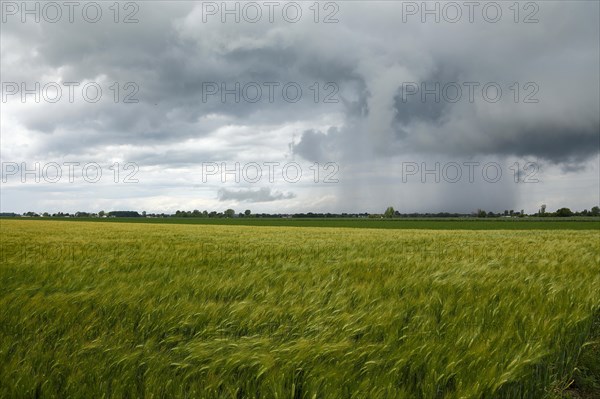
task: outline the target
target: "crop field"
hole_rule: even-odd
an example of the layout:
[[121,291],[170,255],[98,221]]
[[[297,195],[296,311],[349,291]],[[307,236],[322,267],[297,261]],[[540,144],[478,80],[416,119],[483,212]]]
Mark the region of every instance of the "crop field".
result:
[[[600,231],[600,218],[596,217],[550,218],[498,218],[488,219],[466,218],[398,218],[391,219],[379,218],[262,218],[255,217],[249,218],[180,218],[176,217],[160,218],[133,218],[129,217],[109,218],[49,218],[24,218],[20,220],[61,221],[65,222],[134,223],[167,224],[233,225],[248,226],[303,227],[332,227],[355,228],[394,229],[460,230],[570,230],[588,230],[595,229]],[[6,218],[7,221],[15,218]]]
[[600,397],[600,237],[598,229],[560,230],[455,230],[304,227],[38,221],[0,219],[1,256],[0,283],[0,397],[151,398],[517,398]]

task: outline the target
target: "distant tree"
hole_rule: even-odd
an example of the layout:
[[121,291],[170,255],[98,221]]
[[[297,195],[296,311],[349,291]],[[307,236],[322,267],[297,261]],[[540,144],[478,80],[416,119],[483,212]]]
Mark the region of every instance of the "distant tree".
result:
[[600,216],[600,207],[596,206],[595,206],[591,208],[590,216]]
[[477,217],[481,218],[485,218],[487,215],[486,211],[481,209],[478,209],[477,213]]
[[573,216],[573,212],[568,208],[559,208],[561,209],[557,210],[556,215],[558,217],[568,217]]
[[251,214],[251,210],[247,209],[246,211],[245,209],[244,216],[249,217]]
[[142,216],[145,217],[146,217],[147,214],[146,211],[142,211]]
[[540,216],[542,216],[546,214],[546,206],[547,208],[546,204],[542,204],[539,212]]
[[384,216],[387,218],[392,218],[394,216],[395,212],[394,208],[390,206],[391,207],[388,207],[384,213]]
[[106,213],[105,212],[104,210],[101,210],[98,214],[99,217],[104,217]]
[[234,217],[235,213],[236,212],[232,209],[227,209],[226,211],[225,209],[224,215],[226,218],[230,218]]
[[141,215],[136,211],[112,211],[108,213],[108,216],[117,217],[141,217]]

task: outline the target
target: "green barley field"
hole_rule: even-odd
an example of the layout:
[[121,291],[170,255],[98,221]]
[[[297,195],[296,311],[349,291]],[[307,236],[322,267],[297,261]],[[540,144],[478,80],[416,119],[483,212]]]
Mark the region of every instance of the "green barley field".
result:
[[0,398],[297,398],[600,398],[600,231],[596,228],[572,230],[504,229],[466,230],[398,229],[81,222],[0,219],[1,256],[0,281]]

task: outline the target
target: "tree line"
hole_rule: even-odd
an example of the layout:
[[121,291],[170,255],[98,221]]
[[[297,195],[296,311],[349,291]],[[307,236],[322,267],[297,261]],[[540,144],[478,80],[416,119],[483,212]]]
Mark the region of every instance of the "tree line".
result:
[[101,211],[97,213],[80,211],[72,214],[60,212],[50,214],[49,212],[39,213],[30,211],[22,214],[14,213],[0,213],[0,217],[53,217],[57,218],[64,217],[87,218],[110,218],[127,217],[134,218],[138,217],[145,218],[390,218],[453,218],[466,217],[489,218],[514,217],[566,217],[581,216],[586,217],[590,216],[595,217],[600,216],[600,207],[594,206],[591,210],[575,211],[565,207],[560,208],[553,212],[546,211],[546,205],[542,205],[537,213],[527,214],[523,211],[507,210],[500,212],[488,212],[482,209],[468,214],[443,212],[435,213],[400,213],[391,206],[382,213],[312,213],[314,212],[289,214],[273,213],[253,213],[248,209],[243,212],[238,213],[233,209],[227,209],[223,212],[200,210],[187,211],[177,210],[174,214],[160,213],[152,213],[133,211]]
[[[475,216],[479,218],[489,218],[512,217],[554,217],[593,216],[600,216],[600,207],[596,206],[592,207],[590,211],[586,209],[580,212],[574,211],[565,207],[560,208],[555,212],[546,212],[547,205],[542,205],[536,214],[526,214],[524,210],[519,211],[511,210],[504,210],[504,212],[495,213],[490,211],[490,212],[480,209],[470,215],[459,215],[462,216]],[[420,215],[416,217],[423,216],[419,214],[401,214],[392,207],[390,205],[386,210],[382,216],[386,218],[405,217],[413,217],[413,215]],[[438,217],[453,217],[451,216],[446,216],[451,214],[437,214],[445,216],[437,216]]]

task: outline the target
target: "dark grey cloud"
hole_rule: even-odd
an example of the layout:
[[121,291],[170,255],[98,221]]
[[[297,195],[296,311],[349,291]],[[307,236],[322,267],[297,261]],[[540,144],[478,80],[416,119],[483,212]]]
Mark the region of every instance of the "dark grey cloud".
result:
[[293,146],[294,153],[299,155],[305,159],[312,162],[331,162],[336,159],[339,155],[336,151],[335,145],[337,140],[339,140],[339,132],[337,128],[330,128],[326,134],[319,131],[309,130],[303,132],[299,142]]
[[494,142],[489,144],[487,148],[482,148],[480,152],[513,154],[519,156],[533,156],[563,164],[573,164],[573,162],[583,162],[600,151],[599,144],[600,124],[586,128],[575,126],[540,125],[532,128],[528,127],[521,127],[517,130],[519,134],[515,136],[506,131],[506,135],[496,135]]

